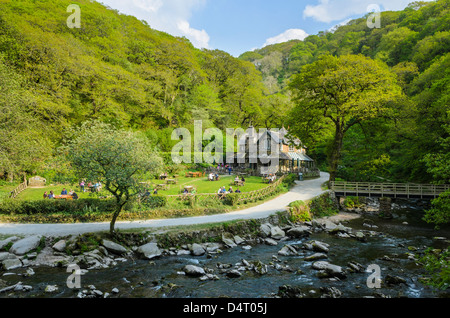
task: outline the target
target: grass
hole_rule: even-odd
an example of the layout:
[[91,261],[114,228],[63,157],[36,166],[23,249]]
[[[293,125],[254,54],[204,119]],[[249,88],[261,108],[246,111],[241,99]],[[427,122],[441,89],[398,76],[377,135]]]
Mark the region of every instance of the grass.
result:
[[[55,185],[53,186],[48,186],[41,188],[28,188],[21,193],[16,197],[16,200],[24,200],[31,201],[42,200],[44,192],[50,193],[52,190],[56,196],[60,195],[62,190],[65,188],[67,191],[74,190],[80,198],[86,198],[95,197],[97,196],[89,192],[82,193],[78,187],[67,185]],[[106,191],[98,192],[98,195],[106,195],[104,196],[110,195]]]
[[[174,185],[175,184],[168,185],[166,190],[160,190],[157,192],[161,195],[177,195],[181,194],[185,186],[195,186],[197,194],[206,194],[217,193],[220,187],[224,186],[228,190],[231,186],[235,191],[237,187],[231,184],[234,180],[235,176],[224,175],[226,176],[221,176],[219,181],[208,181],[207,177],[197,178],[193,178],[181,177],[177,178],[178,183]],[[16,200],[24,200],[31,201],[42,200],[44,192],[48,193],[52,191],[58,196],[64,188],[69,192],[72,188],[78,194],[79,198],[94,198],[98,195],[87,192],[81,192],[78,186],[70,185],[53,185],[40,188],[28,188],[21,193],[16,198]],[[239,187],[242,192],[249,192],[267,187],[269,185],[263,183],[261,177],[246,177],[246,181],[245,186]],[[153,184],[149,186],[150,190],[153,190],[156,184],[162,184],[166,182],[162,180],[152,180]],[[1,186],[0,188],[5,193],[9,193],[15,186]],[[97,194],[101,196],[111,196],[107,191],[102,191]]]
[[[219,188],[224,187],[228,190],[231,186],[235,191],[237,187],[233,185],[235,176],[231,175],[232,176],[221,176],[219,181],[209,181],[207,177],[197,178],[187,178],[183,177],[178,179],[178,184],[174,185],[169,185],[167,190],[160,190],[158,193],[162,195],[177,195],[181,194],[185,186],[195,186],[197,194],[213,194],[218,192]],[[238,188],[243,192],[249,192],[260,189],[264,188],[269,185],[263,183],[261,177],[246,177],[245,186]],[[164,181],[158,181],[155,183],[159,184],[164,183]]]

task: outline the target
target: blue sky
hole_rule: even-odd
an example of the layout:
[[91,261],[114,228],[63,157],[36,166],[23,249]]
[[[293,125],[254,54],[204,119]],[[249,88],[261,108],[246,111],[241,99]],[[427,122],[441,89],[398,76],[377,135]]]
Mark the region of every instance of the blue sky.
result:
[[338,24],[343,23],[353,18],[359,18],[372,11],[368,10],[370,5],[377,5],[381,11],[388,10],[403,10],[412,0],[266,0],[97,0],[125,14],[133,15],[140,19],[148,22],[152,28],[177,36],[186,36],[197,48],[219,49],[236,56],[248,51],[270,44],[282,42],[292,39],[303,39],[308,35],[327,30]]

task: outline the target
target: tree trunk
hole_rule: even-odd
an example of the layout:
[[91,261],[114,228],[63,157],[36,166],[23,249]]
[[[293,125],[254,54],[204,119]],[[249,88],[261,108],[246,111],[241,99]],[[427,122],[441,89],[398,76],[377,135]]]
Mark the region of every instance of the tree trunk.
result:
[[343,129],[340,124],[336,124],[336,129],[335,138],[330,159],[330,165],[329,169],[330,173],[330,177],[329,182],[335,181],[335,180],[337,176],[338,167],[341,156],[342,147],[343,143],[344,133]]
[[115,233],[115,224],[118,217],[121,212],[123,207],[126,203],[128,201],[122,202],[120,197],[116,197],[117,203],[116,211],[114,212],[113,217],[110,224],[110,233],[113,237]]

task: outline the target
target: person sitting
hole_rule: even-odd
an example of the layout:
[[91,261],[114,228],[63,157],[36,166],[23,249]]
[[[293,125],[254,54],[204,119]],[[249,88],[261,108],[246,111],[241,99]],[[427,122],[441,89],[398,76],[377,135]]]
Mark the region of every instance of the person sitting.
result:
[[78,196],[76,192],[73,192],[71,195],[73,199],[74,200],[78,200],[79,197]]
[[72,196],[74,192],[72,189],[71,189],[68,194],[68,195]]
[[209,181],[214,181],[214,175],[215,174],[211,173],[209,175]]
[[233,193],[233,190],[231,186],[228,191],[228,193]]
[[50,191],[49,196],[48,194],[48,199],[54,199],[55,197],[54,193],[52,192],[54,191]]
[[237,193],[241,193],[240,189],[239,188],[234,192]]
[[144,192],[143,197],[144,198],[148,198],[151,194],[149,190],[148,189]]
[[215,181],[219,181],[220,178],[218,174],[216,172],[215,177]]
[[64,188],[61,193],[61,195],[67,195],[68,194],[66,189]]
[[48,199],[48,195],[46,191],[43,196],[43,199]]
[[158,191],[156,187],[153,192],[153,195],[158,195]]
[[240,180],[238,176],[237,175],[234,181],[236,182],[239,182]]

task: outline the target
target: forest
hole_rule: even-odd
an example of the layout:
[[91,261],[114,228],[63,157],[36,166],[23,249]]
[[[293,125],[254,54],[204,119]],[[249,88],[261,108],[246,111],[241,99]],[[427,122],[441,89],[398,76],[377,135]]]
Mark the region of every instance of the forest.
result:
[[[176,37],[153,29],[144,21],[122,14],[95,1],[78,0],[82,15],[81,28],[68,29],[66,22],[68,15],[66,9],[73,1],[68,0],[52,1],[0,0],[0,176],[5,182],[21,180],[24,175],[38,174],[55,182],[63,181],[70,168],[57,150],[66,137],[66,132],[89,120],[99,120],[117,127],[138,131],[162,152],[169,152],[175,142],[171,140],[172,129],[182,127],[192,129],[194,120],[203,120],[203,128],[246,128],[250,125],[263,128],[286,127],[308,147],[308,152],[319,164],[322,170],[329,170],[336,133],[316,113],[306,124],[298,84],[311,70],[311,65],[343,56],[349,61],[359,58],[376,65],[388,79],[397,98],[384,102],[383,111],[350,118],[351,124],[346,131],[337,164],[336,178],[355,181],[429,182],[449,183],[450,177],[450,0],[411,3],[404,11],[381,13],[381,28],[367,28],[367,15],[339,27],[310,36],[303,41],[291,41],[244,53],[238,59],[221,50],[198,50],[185,38]],[[374,104],[374,100],[367,100],[367,106]]]

